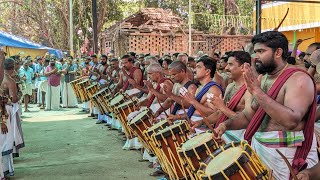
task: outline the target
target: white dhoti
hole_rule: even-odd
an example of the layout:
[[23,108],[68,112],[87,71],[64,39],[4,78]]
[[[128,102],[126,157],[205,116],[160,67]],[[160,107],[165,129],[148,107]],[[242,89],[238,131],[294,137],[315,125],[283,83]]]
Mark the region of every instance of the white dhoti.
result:
[[0,177],[2,178],[8,174],[13,175],[14,171],[13,162],[13,156],[12,156],[14,144],[14,133],[13,126],[11,122],[10,116],[12,112],[12,106],[6,105],[6,109],[9,115],[9,119],[7,121],[6,125],[8,129],[8,133],[6,134],[2,134],[0,131],[0,142],[1,158]]
[[224,133],[221,138],[226,144],[231,143],[233,141],[239,141],[244,140],[244,137],[245,129],[240,129],[242,130],[229,130]]
[[[153,103],[155,104],[150,104],[152,105],[148,108],[154,113],[159,109],[160,109],[160,104],[158,103]],[[159,120],[167,118],[166,117],[166,115],[163,111],[156,119]],[[165,112],[168,114],[170,114],[170,109],[167,109]]]
[[[137,137],[131,139],[127,139],[125,144],[122,149],[124,150],[128,150],[139,149],[143,147],[141,143],[139,141]],[[128,122],[135,117],[138,113],[139,115],[140,111],[133,111],[135,112],[131,112],[128,116]]]
[[49,110],[59,110],[60,102],[60,85],[55,87],[56,86],[52,86],[48,85],[46,95],[46,109]]
[[74,92],[70,84],[71,83],[68,83],[64,82],[64,84],[62,98],[63,107],[75,107],[77,104],[77,100]]
[[141,91],[135,88],[134,89],[126,90],[126,93],[130,96],[136,94],[140,92]]
[[88,110],[90,106],[89,105],[89,101],[85,102],[83,102],[82,105],[82,109],[84,110]]
[[22,129],[20,116],[18,111],[19,109],[19,104],[17,103],[13,103],[12,106],[9,106],[8,109],[10,109],[11,113],[9,115],[10,121],[11,119],[11,125],[13,130],[14,142],[13,153],[13,157],[19,157],[19,149],[25,147],[24,139],[23,137],[23,133]]
[[[276,150],[277,148],[287,159],[291,165],[297,148],[297,147],[302,145],[302,143],[304,140],[304,135],[302,131],[294,132],[287,132],[287,135],[279,137],[279,134],[284,134],[281,132],[274,131],[270,132],[257,132],[252,139],[251,147],[254,149],[261,160],[267,167],[273,170],[273,177],[277,180],[284,180],[289,179],[290,172],[285,162]],[[318,162],[317,145],[315,135],[313,138],[312,146],[306,160],[308,164],[308,168],[310,168],[317,164]],[[285,143],[274,142],[275,139],[282,139]],[[280,147],[279,144],[287,144],[287,147]],[[285,138],[288,137],[288,140]]]
[[42,92],[46,92],[48,87],[48,83],[47,80],[43,80],[45,81],[40,81],[38,86],[37,93],[37,102],[38,104],[42,104]]
[[[195,122],[203,120],[203,119],[200,115],[196,114],[193,114],[190,119],[191,121]],[[207,129],[206,130],[205,126],[200,126],[196,128],[195,129],[195,133],[198,134],[206,131]]]

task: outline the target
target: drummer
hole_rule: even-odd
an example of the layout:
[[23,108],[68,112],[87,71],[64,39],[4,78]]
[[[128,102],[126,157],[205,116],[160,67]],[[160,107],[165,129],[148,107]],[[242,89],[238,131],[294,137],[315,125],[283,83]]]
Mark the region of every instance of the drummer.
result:
[[216,70],[216,62],[211,58],[207,56],[203,56],[197,61],[195,79],[200,82],[200,86],[198,88],[196,92],[196,96],[193,95],[186,91],[181,91],[182,98],[191,105],[188,110],[187,114],[182,116],[178,115],[171,116],[167,119],[173,120],[182,119],[191,119],[191,128],[196,130],[198,132],[204,131],[204,126],[201,126],[203,117],[201,116],[208,116],[217,111],[217,108],[210,108],[207,99],[207,94],[213,94],[217,96],[223,95],[223,90],[221,86],[213,81],[212,80],[215,74]]
[[[187,111],[190,105],[191,104],[184,100],[179,96],[179,89],[184,86],[193,97],[196,91],[197,87],[191,80],[187,74],[187,68],[185,64],[181,61],[173,61],[169,66],[169,72],[171,81],[174,82],[173,88],[167,87],[166,84],[163,88],[164,94],[166,94],[168,98],[165,101],[160,108],[156,111],[154,116],[157,117],[164,111],[168,109],[174,104],[174,106],[171,112],[170,120],[180,119],[179,115],[181,116],[186,111]],[[182,103],[185,109],[186,108],[184,111],[182,108]],[[177,117],[173,116],[177,115]],[[171,91],[169,90],[172,89]]]
[[[244,64],[245,63],[251,64],[251,58],[249,53],[242,51],[234,51],[229,53],[227,59],[227,64],[225,68],[225,71],[228,79],[234,81],[228,85],[223,99],[222,97],[214,96],[207,100],[212,103],[208,105],[214,107],[215,107],[219,110],[217,112],[209,116],[208,119],[211,124],[216,124],[216,127],[222,122],[229,118],[233,117],[237,112],[241,112],[245,106],[245,100],[249,98],[249,92],[246,90],[245,81],[242,75]],[[243,136],[244,134],[245,128],[240,130],[229,130],[222,138],[226,144],[232,141],[238,141],[243,140]]]
[[131,95],[139,93],[139,90],[130,85],[129,81],[127,80],[132,79],[136,82],[136,83],[142,85],[143,78],[141,69],[134,67],[134,59],[132,58],[128,55],[124,55],[121,59],[121,65],[123,66],[121,69],[120,75],[119,82],[116,87],[114,92],[118,92],[121,89],[129,95]]
[[[243,74],[248,91],[252,96],[250,105],[246,106],[242,112],[238,113],[219,125],[215,130],[219,138],[226,130],[233,129],[238,129],[247,128],[243,138],[249,141],[263,163],[273,170],[273,175],[275,179],[289,179],[289,170],[279,154],[275,151],[277,149],[287,156],[290,163],[293,163],[293,168],[297,174],[298,170],[308,162],[308,167],[314,166],[318,161],[317,147],[313,132],[316,107],[314,99],[316,93],[314,89],[314,84],[312,78],[304,72],[288,64],[285,60],[288,49],[288,40],[282,33],[274,31],[268,31],[254,36],[252,42],[254,46],[255,56],[255,68],[250,68],[249,64],[244,64],[244,70]],[[266,73],[263,77],[256,74],[255,69],[260,73]]]

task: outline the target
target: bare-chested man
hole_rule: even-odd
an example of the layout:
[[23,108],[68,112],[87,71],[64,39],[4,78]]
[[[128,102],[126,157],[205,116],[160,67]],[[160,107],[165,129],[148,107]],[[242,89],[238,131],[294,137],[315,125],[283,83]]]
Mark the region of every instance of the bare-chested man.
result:
[[[197,127],[201,125],[201,123],[199,124],[203,118],[202,116],[207,117],[213,113],[218,109],[214,108],[210,108],[207,99],[207,94],[210,93],[216,95],[214,96],[219,96],[223,93],[223,89],[216,83],[212,79],[216,71],[216,62],[211,58],[207,56],[204,56],[197,61],[195,79],[200,82],[200,86],[198,88],[195,97],[188,92],[181,94],[184,100],[191,104],[188,110],[187,115],[191,120],[192,124],[193,122],[192,129],[197,128],[196,131],[201,130]],[[172,118],[173,120],[178,119],[183,119],[188,118],[184,116],[182,117],[176,117]]]
[[[245,109],[218,126],[215,130],[220,137],[226,130],[232,130],[246,128],[244,139],[249,141],[263,163],[273,170],[273,175],[275,179],[289,179],[289,170],[280,156],[276,151],[276,149],[280,150],[286,156],[290,163],[294,162],[293,167],[297,174],[299,168],[304,165],[304,160],[308,163],[308,167],[314,166],[318,161],[316,146],[313,130],[314,126],[315,106],[314,100],[315,94],[314,84],[312,79],[309,75],[293,66],[289,66],[285,60],[288,50],[288,40],[282,33],[274,31],[269,31],[257,35],[253,37],[252,41],[255,53],[254,68],[250,68],[249,64],[245,64],[243,74],[248,91],[252,97],[247,99]],[[255,68],[260,74],[266,73],[261,80],[262,75],[258,76],[255,72]]]
[[[4,176],[14,172],[12,161],[13,156],[12,153],[17,150],[14,146],[15,142],[17,147],[17,145],[22,145],[23,141],[22,142],[21,136],[15,137],[18,133],[18,129],[16,116],[16,112],[19,108],[17,103],[19,99],[17,92],[16,82],[14,78],[15,74],[14,67],[15,63],[13,59],[9,58],[1,61],[4,62],[4,76],[3,80],[1,84],[2,96],[11,97],[11,102],[8,102],[8,104],[4,104],[6,112],[1,112],[7,114],[9,119],[3,119],[1,115],[1,123],[0,144],[1,152],[2,166],[0,169],[1,178],[4,178]],[[16,139],[20,139],[17,142]]]
[[190,94],[194,96],[195,92],[196,92],[197,86],[191,82],[191,80],[187,75],[187,68],[185,64],[183,62],[179,61],[173,61],[169,66],[169,72],[171,81],[175,84],[170,88],[166,86],[164,86],[164,92],[168,97],[163,104],[161,108],[160,108],[156,111],[155,116],[156,117],[164,111],[168,109],[175,103],[173,110],[172,109],[171,114],[168,119],[171,121],[174,115],[179,115],[184,114],[184,111],[181,106],[183,102],[184,109],[185,108],[189,108],[190,104],[186,101],[185,101],[180,97],[179,90],[181,87],[185,87],[188,91]]
[[[230,118],[243,110],[245,106],[245,99],[247,99],[249,95],[249,92],[247,92],[244,79],[242,75],[244,67],[244,63],[251,63],[251,58],[248,52],[240,51],[234,51],[229,53],[227,58],[228,60],[225,69],[226,74],[230,80],[234,81],[228,85],[225,93],[224,98],[215,96],[210,100],[213,106],[213,107],[217,107],[218,111],[207,118],[211,124],[216,124],[216,126],[224,121],[228,118]],[[230,130],[225,133],[221,138],[227,143],[232,141],[236,141],[243,140],[243,137],[245,128],[240,130]]]
[[[187,67],[188,61],[188,56],[186,54],[182,53],[177,56],[177,60],[182,61]],[[194,79],[194,75],[191,69],[187,68],[187,72],[188,78],[192,80]]]
[[129,79],[133,79],[136,83],[141,85],[142,83],[142,73],[141,69],[134,67],[134,59],[133,59],[128,55],[124,55],[121,59],[121,63],[123,67],[122,67],[120,76],[118,84],[115,92],[119,92],[117,91],[121,89],[126,92],[130,95],[136,94],[140,91],[138,90],[133,88],[130,84],[128,80]]

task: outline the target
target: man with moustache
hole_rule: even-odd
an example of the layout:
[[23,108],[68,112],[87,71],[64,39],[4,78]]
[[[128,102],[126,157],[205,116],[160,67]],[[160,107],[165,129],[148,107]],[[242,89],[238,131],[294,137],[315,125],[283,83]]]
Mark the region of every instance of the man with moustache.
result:
[[128,55],[124,55],[121,59],[122,67],[118,85],[117,86],[115,92],[118,92],[118,90],[122,89],[122,91],[126,92],[130,95],[135,94],[139,92],[139,90],[135,88],[129,83],[129,79],[133,79],[134,80],[136,84],[142,85],[143,83],[143,77],[141,69],[134,67],[134,59],[133,59]]
[[[218,109],[214,108],[210,108],[207,99],[208,99],[207,94],[213,94],[217,96],[223,95],[223,91],[222,87],[212,80],[216,71],[216,63],[211,57],[204,56],[197,61],[196,70],[195,80],[199,81],[200,85],[196,92],[196,97],[188,92],[182,94],[183,99],[191,105],[188,110],[187,115],[191,120],[193,124],[191,128],[196,130],[196,132],[202,132],[204,127],[198,127],[202,124],[199,124],[203,118],[203,116],[207,117],[213,113]],[[188,117],[184,116],[180,117],[181,119],[185,119]]]
[[53,110],[59,110],[60,102],[60,85],[61,69],[58,69],[55,64],[55,59],[51,58],[50,61],[50,65],[46,67],[45,74],[48,78],[48,85],[46,93],[46,111]]
[[[235,115],[243,110],[245,106],[245,101],[250,97],[245,85],[245,81],[242,75],[244,67],[244,63],[251,64],[251,58],[249,53],[242,51],[234,51],[229,53],[226,68],[225,66],[225,71],[228,78],[233,81],[233,82],[228,85],[225,92],[224,98],[215,96],[208,101],[212,103],[212,107],[216,107],[218,110],[217,112],[209,116],[208,119],[211,124],[215,124],[216,128],[221,123]],[[243,137],[245,129],[246,128],[238,130],[230,130],[225,133],[222,137],[225,143],[229,143],[233,141],[238,141],[243,140]]]
[[[314,166],[318,161],[317,149],[313,131],[316,107],[315,98],[315,86],[311,77],[305,72],[290,65],[285,61],[288,50],[288,40],[282,33],[275,31],[269,31],[254,36],[252,40],[254,47],[255,54],[254,61],[255,68],[251,68],[248,64],[244,64],[244,70],[243,74],[248,91],[251,96],[251,103],[244,110],[220,124],[215,130],[219,137],[227,130],[233,130],[247,128],[243,138],[251,143],[252,148],[256,151],[263,163],[273,170],[273,175],[275,179],[289,179],[290,173],[285,163],[275,149],[280,150],[287,158],[292,165],[296,175],[299,169],[305,166],[307,161],[308,168]],[[258,73],[266,75],[257,77],[255,69]]]

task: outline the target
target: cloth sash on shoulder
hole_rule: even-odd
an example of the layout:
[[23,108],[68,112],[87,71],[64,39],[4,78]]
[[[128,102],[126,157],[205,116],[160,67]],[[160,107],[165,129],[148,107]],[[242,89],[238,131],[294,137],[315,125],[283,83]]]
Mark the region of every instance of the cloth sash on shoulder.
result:
[[[215,85],[216,86],[221,90],[223,96],[224,92],[223,88],[220,85],[213,81],[211,81],[207,83],[196,96],[195,100],[196,99],[199,103],[200,102],[202,98],[207,92],[211,87]],[[195,108],[193,105],[191,105],[188,110],[187,114],[190,119],[191,117],[194,113],[196,109]]]
[[[170,80],[167,78],[162,78],[157,85],[156,89],[154,90],[159,91],[160,91],[161,85],[160,87],[161,83],[162,83],[167,80]],[[156,98],[154,94],[152,94],[152,95],[148,101],[147,107],[149,108],[153,102],[155,98]]]
[[[171,114],[175,115],[177,112],[177,111],[181,109],[181,105],[179,103],[175,102],[173,109],[171,113]],[[184,88],[188,89],[189,87],[192,83],[192,81],[187,81],[189,82],[185,83]]]
[[132,67],[130,70],[129,75],[128,75],[124,84],[122,90],[125,92],[129,86],[129,80],[128,82],[129,78],[133,78],[133,75],[135,71],[137,68],[136,67]]
[[[227,106],[229,109],[233,111],[237,106],[240,101],[245,93],[247,89],[245,83],[232,97],[229,102]],[[218,127],[220,123],[221,123],[227,120],[229,118],[224,114],[222,114],[219,118],[217,122],[216,123],[215,127]]]
[[[314,97],[313,102],[310,108],[303,131],[306,140],[302,144],[302,146],[298,146],[294,157],[292,166],[296,174],[301,170],[307,167],[306,161],[305,161],[310,150],[312,145],[313,136],[316,111],[316,88],[314,83]],[[284,84],[290,76],[297,72],[303,72],[307,74],[312,78],[308,73],[303,70],[294,68],[289,68],[284,71],[278,78],[274,83],[266,95],[270,96],[272,99],[276,99],[277,95]],[[245,132],[244,139],[251,143],[252,138],[259,128],[266,113],[260,106],[251,120]]]

